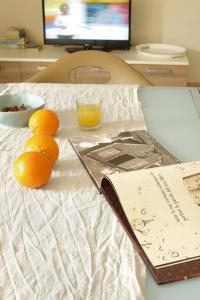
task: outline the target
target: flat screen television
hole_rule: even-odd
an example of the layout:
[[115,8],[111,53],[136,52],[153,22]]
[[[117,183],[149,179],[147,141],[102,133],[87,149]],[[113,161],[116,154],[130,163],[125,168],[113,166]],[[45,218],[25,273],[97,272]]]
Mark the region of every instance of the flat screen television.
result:
[[74,50],[79,46],[83,49],[96,49],[101,48],[106,50],[121,49],[129,49],[130,45],[131,15],[131,0],[53,0],[42,0],[43,16],[43,21],[44,43],[52,45],[66,45],[68,50],[74,48],[69,46],[75,46]]

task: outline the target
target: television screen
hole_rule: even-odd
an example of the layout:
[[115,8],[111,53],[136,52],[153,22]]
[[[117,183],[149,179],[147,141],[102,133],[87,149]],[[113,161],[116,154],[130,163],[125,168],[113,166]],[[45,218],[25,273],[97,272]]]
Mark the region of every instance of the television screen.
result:
[[84,47],[91,46],[91,47],[100,46],[112,49],[128,49],[130,45],[130,0],[50,0],[42,0],[43,6],[43,16],[44,38],[45,44],[62,45],[79,45]]

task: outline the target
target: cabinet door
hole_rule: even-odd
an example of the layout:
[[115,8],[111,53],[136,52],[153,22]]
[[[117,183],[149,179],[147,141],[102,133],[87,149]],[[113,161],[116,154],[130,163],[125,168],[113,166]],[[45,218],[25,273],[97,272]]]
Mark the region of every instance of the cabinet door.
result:
[[141,65],[137,64],[139,65],[132,65],[132,67],[143,75],[154,85],[159,86],[186,86],[187,84],[187,74],[188,68],[187,66],[169,65]]
[[22,81],[24,81],[26,80],[35,74],[45,69],[50,63],[46,63],[40,62],[42,63],[35,62],[31,63],[33,62],[22,62],[21,65],[22,77]]
[[89,66],[80,66],[82,67],[78,67],[72,71],[70,75],[71,81],[73,83],[81,83],[102,84],[109,82],[111,76],[109,71],[101,67]]
[[0,62],[0,83],[18,82],[21,82],[21,67],[20,63],[16,62]]

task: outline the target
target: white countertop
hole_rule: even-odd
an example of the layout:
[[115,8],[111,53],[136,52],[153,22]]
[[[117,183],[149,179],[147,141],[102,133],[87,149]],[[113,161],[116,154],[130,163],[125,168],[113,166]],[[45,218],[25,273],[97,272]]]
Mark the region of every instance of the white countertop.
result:
[[[0,49],[0,61],[21,62],[53,62],[67,54],[69,54],[65,50],[65,48],[61,46],[62,47],[45,46],[42,50],[38,51],[26,49]],[[167,58],[160,59],[144,56],[141,54],[137,53],[135,49],[131,48],[130,50],[117,50],[111,51],[117,55],[130,64],[145,64],[168,65],[189,65],[189,61],[186,55],[179,57],[165,59]]]

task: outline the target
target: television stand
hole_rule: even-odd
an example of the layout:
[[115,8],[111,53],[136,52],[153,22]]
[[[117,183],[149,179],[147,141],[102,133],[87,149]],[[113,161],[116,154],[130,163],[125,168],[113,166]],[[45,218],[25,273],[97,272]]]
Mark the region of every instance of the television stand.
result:
[[[52,48],[47,46],[40,51],[25,49],[13,49],[9,51],[6,49],[0,49],[0,83],[17,82],[23,82],[52,63],[65,56],[68,54],[63,47],[54,47]],[[138,54],[134,47],[129,50],[114,50],[112,53],[118,56],[139,72],[155,86],[187,86],[187,77],[189,62],[186,55],[170,59],[161,59],[151,58]],[[97,78],[104,78],[104,73],[100,72]],[[81,72],[81,84],[83,81],[85,75]],[[78,82],[79,76],[77,72],[76,77],[76,83]],[[80,44],[76,46],[80,48]],[[96,74],[94,69],[94,76]],[[76,48],[75,44],[74,48]]]

